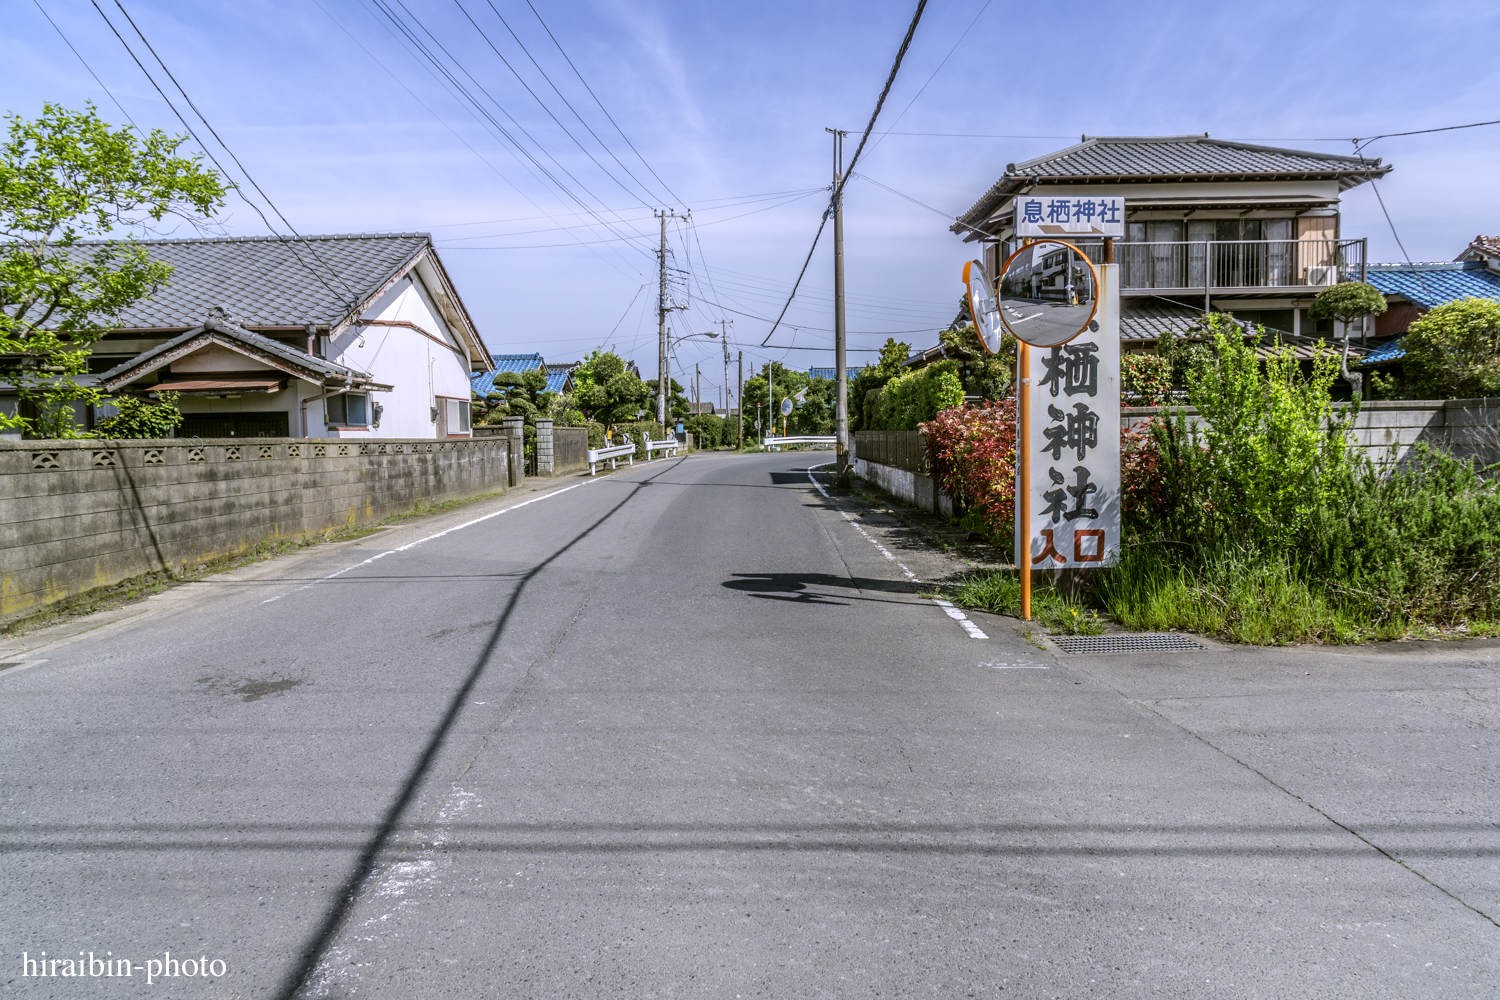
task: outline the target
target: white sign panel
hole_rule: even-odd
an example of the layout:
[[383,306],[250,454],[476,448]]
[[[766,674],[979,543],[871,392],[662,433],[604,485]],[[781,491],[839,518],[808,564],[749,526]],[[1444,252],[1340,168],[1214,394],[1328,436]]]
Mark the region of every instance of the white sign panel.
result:
[[1121,544],[1120,478],[1120,394],[1118,265],[1099,266],[1098,329],[1085,331],[1069,343],[1049,348],[1029,348],[1029,372],[1025,373],[1029,421],[1029,532],[1017,519],[1018,551],[1028,551],[1032,569],[1062,569],[1113,566]]
[[1016,236],[1021,237],[1084,235],[1124,237],[1125,199],[1120,197],[1020,196],[1015,201]]

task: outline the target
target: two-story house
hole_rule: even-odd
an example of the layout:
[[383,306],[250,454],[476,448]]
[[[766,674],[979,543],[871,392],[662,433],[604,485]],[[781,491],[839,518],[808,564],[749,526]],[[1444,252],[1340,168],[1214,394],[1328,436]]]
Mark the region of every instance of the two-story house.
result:
[[[1366,241],[1342,233],[1338,206],[1343,192],[1392,170],[1378,160],[1217,140],[1205,135],[1125,137],[1083,136],[1080,144],[1024,162],[1008,164],[1001,178],[950,228],[966,240],[982,244],[983,259],[993,277],[1015,246],[1015,206],[1023,195],[1125,198],[1125,236],[1114,247],[1121,274],[1121,333],[1124,349],[1147,347],[1171,331],[1182,332],[1206,311],[1222,311],[1298,337],[1330,332],[1309,322],[1306,312],[1317,292],[1341,280],[1363,278]],[[1073,240],[1097,263],[1104,259],[1101,238]]]

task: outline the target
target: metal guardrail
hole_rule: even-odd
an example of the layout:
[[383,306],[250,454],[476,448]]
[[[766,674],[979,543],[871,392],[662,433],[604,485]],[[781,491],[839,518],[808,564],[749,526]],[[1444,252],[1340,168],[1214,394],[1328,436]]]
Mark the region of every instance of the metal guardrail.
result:
[[669,457],[673,456],[676,450],[685,447],[683,443],[678,441],[675,437],[671,437],[657,441],[653,441],[648,437],[643,441],[647,460],[651,459],[652,450],[662,450],[667,452]]
[[598,449],[588,449],[587,456],[591,476],[596,474],[596,464],[605,460],[609,461],[611,470],[615,468],[618,457],[627,457],[629,464],[633,467],[633,456],[636,449],[635,443],[626,443]]
[[766,437],[762,439],[762,445],[766,447],[796,444],[809,444],[836,445],[837,437],[831,436],[802,436]]

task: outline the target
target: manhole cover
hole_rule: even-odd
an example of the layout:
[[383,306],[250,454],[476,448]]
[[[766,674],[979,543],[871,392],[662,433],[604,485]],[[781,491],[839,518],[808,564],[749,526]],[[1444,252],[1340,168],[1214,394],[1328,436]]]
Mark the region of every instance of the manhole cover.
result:
[[1203,650],[1208,647],[1190,637],[1172,633],[1148,633],[1144,634],[1122,634],[1087,636],[1048,636],[1064,653],[1077,654],[1103,654],[1174,650]]

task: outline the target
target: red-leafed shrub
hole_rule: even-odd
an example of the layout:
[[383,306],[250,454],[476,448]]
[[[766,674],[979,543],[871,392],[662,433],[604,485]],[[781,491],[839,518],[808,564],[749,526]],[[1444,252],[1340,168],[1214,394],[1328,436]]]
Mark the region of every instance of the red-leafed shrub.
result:
[[1153,421],[1146,421],[1133,429],[1121,428],[1121,512],[1127,527],[1141,527],[1151,520],[1154,513],[1164,511],[1168,503],[1169,480],[1163,474],[1163,460],[1159,444],[1152,430]]
[[1013,522],[1015,493],[1016,427],[1015,399],[1011,398],[976,406],[966,405],[942,411],[932,420],[922,425],[927,437],[927,449],[934,476],[940,488],[956,501],[981,514],[993,532],[1002,532]]

